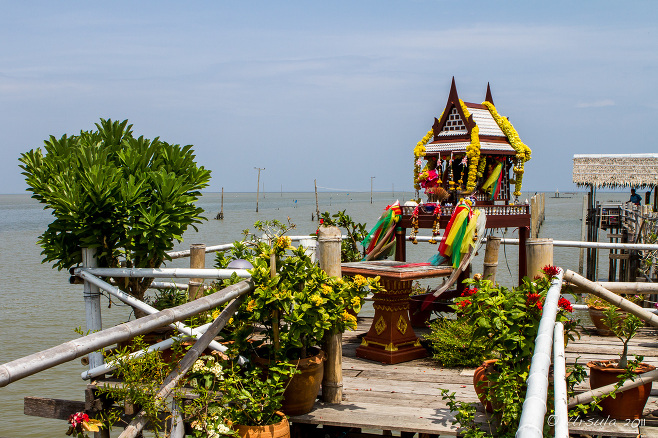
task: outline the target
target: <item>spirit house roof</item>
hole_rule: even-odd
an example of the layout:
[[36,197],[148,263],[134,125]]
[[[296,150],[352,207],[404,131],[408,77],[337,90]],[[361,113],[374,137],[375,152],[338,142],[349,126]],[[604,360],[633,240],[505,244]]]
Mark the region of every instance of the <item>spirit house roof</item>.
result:
[[[453,77],[447,104],[439,120],[435,118],[433,128],[433,140],[426,145],[426,155],[432,155],[443,154],[453,152],[466,152],[466,148],[471,144],[472,130],[477,126],[479,130],[480,152],[485,154],[508,155],[513,155],[517,153],[485,105],[467,102],[462,102],[469,114],[466,116],[457,92],[454,78]],[[493,103],[489,84],[488,83],[485,102]]]

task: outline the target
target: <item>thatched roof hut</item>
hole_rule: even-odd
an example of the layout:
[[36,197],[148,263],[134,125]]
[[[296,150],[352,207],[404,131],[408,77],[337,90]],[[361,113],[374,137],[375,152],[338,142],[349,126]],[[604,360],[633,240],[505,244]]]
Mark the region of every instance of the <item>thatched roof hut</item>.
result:
[[606,187],[611,188],[632,187],[641,189],[658,187],[658,154],[652,153],[645,154],[574,154],[573,177],[573,182],[580,186],[588,186],[596,188]]

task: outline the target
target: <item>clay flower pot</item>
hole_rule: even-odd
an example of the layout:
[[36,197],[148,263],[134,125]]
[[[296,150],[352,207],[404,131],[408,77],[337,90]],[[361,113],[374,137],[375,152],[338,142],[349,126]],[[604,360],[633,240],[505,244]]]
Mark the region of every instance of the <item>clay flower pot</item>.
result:
[[485,360],[481,366],[476,369],[473,378],[474,389],[479,399],[487,412],[492,413],[494,411],[492,403],[486,399],[485,391],[488,384],[488,380],[487,375],[492,371],[497,359],[493,359],[489,360]]
[[[615,398],[609,397],[604,398],[599,404],[602,409],[603,416],[609,416],[615,419],[636,419],[641,418],[643,410],[651,391],[652,382],[649,382],[644,385],[622,392],[616,392]],[[619,382],[619,376],[626,371],[616,367],[617,360],[609,360],[607,361],[593,361],[586,364],[590,370],[590,387],[593,389]],[[639,367],[635,370],[635,374],[640,374],[654,370],[654,366],[642,362]]]
[[[289,362],[295,364],[300,373],[295,374],[287,385],[284,394],[284,398],[281,410],[286,414],[291,416],[304,414],[309,412],[313,408],[320,389],[324,373],[324,361],[326,357],[325,353],[316,347],[315,355],[304,359],[295,360]],[[268,359],[256,356],[252,359],[261,368],[266,369],[269,363]]]
[[290,438],[290,429],[289,424],[285,416],[283,416],[282,420],[276,424],[264,426],[254,426],[236,425],[238,434],[242,438]]
[[610,329],[604,322],[605,318],[605,309],[598,307],[588,306],[588,310],[589,316],[596,329],[597,334],[601,336],[614,336],[614,333]]

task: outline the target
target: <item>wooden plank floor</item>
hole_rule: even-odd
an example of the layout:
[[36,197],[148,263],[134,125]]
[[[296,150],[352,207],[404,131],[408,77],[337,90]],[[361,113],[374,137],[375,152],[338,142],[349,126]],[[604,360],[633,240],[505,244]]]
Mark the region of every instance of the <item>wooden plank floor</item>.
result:
[[[441,397],[441,387],[457,393],[457,400],[476,402],[477,398],[472,385],[473,369],[454,369],[441,367],[429,357],[395,365],[387,365],[355,357],[355,351],[360,343],[360,338],[370,326],[372,318],[359,318],[358,331],[345,333],[343,340],[343,402],[339,405],[331,405],[318,402],[309,414],[290,418],[293,423],[318,424],[362,429],[372,431],[386,430],[441,435],[457,435],[457,428],[451,424],[454,417]],[[590,435],[625,436],[638,436],[643,428],[643,436],[658,436],[658,388],[654,389],[645,409],[646,421],[626,424],[622,421],[615,422],[595,417],[572,421],[570,432]],[[588,360],[614,358],[621,350],[621,343],[616,337],[600,337],[586,327],[580,339],[570,343],[566,351],[567,363],[572,364],[577,360],[584,365]],[[629,349],[630,354],[643,354],[646,362],[658,366],[658,331],[651,329],[642,329],[640,334],[632,340]],[[478,421],[487,422],[480,405]],[[579,389],[583,391],[590,389],[586,381]],[[416,333],[422,336],[423,330],[417,329]]]

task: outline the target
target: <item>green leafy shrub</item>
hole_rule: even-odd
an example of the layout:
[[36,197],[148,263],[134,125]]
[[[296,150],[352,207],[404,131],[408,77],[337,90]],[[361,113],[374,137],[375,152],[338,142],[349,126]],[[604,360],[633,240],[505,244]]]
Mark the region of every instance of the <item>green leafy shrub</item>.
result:
[[[167,252],[173,249],[175,241],[180,241],[187,228],[205,220],[201,215],[203,211],[194,204],[210,180],[210,171],[196,164],[192,147],[166,143],[158,138],[150,140],[142,136],[135,138],[127,120],[121,122],[101,119],[94,131],[82,131],[77,135],[65,135],[58,139],[52,136],[44,142],[45,155],[41,148],[32,149],[20,157],[22,173],[34,198],[51,210],[55,219],[37,241],[43,247],[44,262],[53,262],[58,269],[67,269],[81,263],[81,247],[96,248],[100,267],[157,268],[168,258]],[[118,278],[116,283],[120,289],[141,300],[152,279],[134,278]]]
[[343,210],[331,215],[327,212],[321,213],[321,224],[328,226],[336,226],[345,230],[348,238],[341,241],[341,262],[353,262],[362,260],[365,256],[365,252],[361,244],[364,238],[369,234],[365,224],[353,222],[355,221]]
[[484,340],[478,337],[474,336],[474,327],[462,319],[456,319],[440,318],[431,322],[430,327],[430,333],[425,337],[430,341],[434,359],[438,360],[444,367],[477,367],[481,365],[484,360],[491,358],[491,352],[487,350]]

